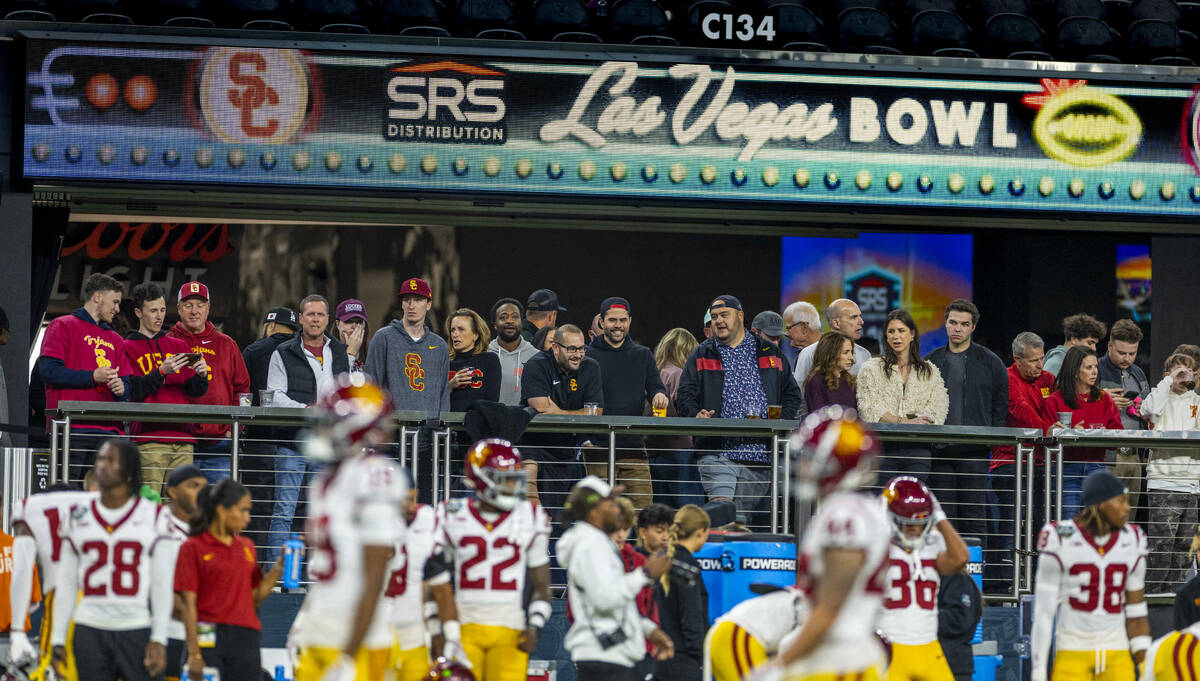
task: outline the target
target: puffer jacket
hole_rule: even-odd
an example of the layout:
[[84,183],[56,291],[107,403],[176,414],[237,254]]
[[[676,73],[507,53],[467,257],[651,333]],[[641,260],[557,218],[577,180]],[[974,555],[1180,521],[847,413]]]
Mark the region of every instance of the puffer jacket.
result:
[[922,376],[914,366],[910,372],[906,384],[899,371],[894,368],[890,376],[885,375],[882,358],[872,358],[863,365],[857,377],[857,396],[859,416],[868,422],[879,422],[882,416],[888,412],[901,417],[910,414],[927,417],[936,425],[944,424],[948,411],[948,395],[940,372],[935,365],[929,364],[930,374],[926,377]]
[[[1142,401],[1141,414],[1153,423],[1155,431],[1193,430],[1200,429],[1200,395],[1190,390],[1182,394],[1175,394],[1171,389],[1172,379],[1168,376],[1162,379]],[[1152,451],[1146,471],[1147,489],[1193,493],[1200,493],[1200,449],[1164,449]]]

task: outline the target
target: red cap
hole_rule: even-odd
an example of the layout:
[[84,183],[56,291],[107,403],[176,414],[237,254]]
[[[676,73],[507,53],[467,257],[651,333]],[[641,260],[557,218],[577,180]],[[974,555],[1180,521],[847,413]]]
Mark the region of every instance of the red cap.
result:
[[398,294],[401,297],[408,295],[417,295],[432,300],[432,293],[429,284],[425,281],[419,278],[410,278],[401,284]]
[[178,298],[179,302],[192,297],[199,297],[206,301],[210,301],[209,289],[205,284],[195,281],[191,281],[183,284],[179,290]]

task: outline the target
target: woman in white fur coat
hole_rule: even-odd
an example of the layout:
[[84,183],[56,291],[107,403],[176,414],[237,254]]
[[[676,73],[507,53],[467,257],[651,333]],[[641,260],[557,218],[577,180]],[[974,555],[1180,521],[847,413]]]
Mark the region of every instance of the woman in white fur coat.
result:
[[[948,394],[939,370],[921,357],[918,331],[914,319],[908,311],[901,309],[888,313],[885,329],[885,341],[881,357],[868,360],[860,369],[857,379],[857,397],[859,416],[868,422],[943,425],[948,412]],[[880,463],[880,483],[900,474],[913,475],[923,482],[927,480],[930,468],[930,450],[915,444],[884,444],[884,456]]]

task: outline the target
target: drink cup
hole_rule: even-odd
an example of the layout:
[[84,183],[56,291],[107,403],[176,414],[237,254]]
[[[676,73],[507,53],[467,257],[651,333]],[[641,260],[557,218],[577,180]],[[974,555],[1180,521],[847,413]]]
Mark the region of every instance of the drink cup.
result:
[[657,417],[662,418],[667,416],[667,409],[664,407],[652,407],[653,416]]
[[239,406],[244,407],[248,407],[252,405],[252,393],[239,393],[238,396],[239,402]]
[[1073,413],[1065,411],[1063,412],[1058,412],[1058,420],[1061,425],[1065,428],[1071,428]]
[[260,391],[260,406],[268,407],[273,405],[273,398],[276,391],[268,389],[264,389]]
[[769,405],[767,408],[767,419],[780,419],[782,416],[782,409],[781,405]]
[[590,402],[584,404],[584,411],[585,415],[598,415],[599,406],[598,403]]

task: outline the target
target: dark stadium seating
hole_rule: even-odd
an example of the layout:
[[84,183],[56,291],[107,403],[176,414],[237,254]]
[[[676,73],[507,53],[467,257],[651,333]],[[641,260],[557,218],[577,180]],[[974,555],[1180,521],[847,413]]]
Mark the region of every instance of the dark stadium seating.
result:
[[1098,19],[1082,16],[1066,17],[1059,23],[1056,36],[1057,56],[1061,59],[1086,62],[1103,62],[1116,63],[1120,61],[1117,55],[1116,36],[1110,27]]
[[971,49],[971,31],[965,20],[956,14],[948,11],[931,9],[920,12],[913,18],[911,26],[911,36],[912,52],[916,54],[936,56],[965,57],[979,57],[978,53]]
[[837,18],[837,42],[842,51],[884,54],[903,54],[896,46],[896,27],[886,13],[879,9],[867,7],[852,7],[842,11]]
[[610,40],[618,43],[641,44],[672,44],[670,22],[664,7],[654,0],[617,0],[609,10]]

